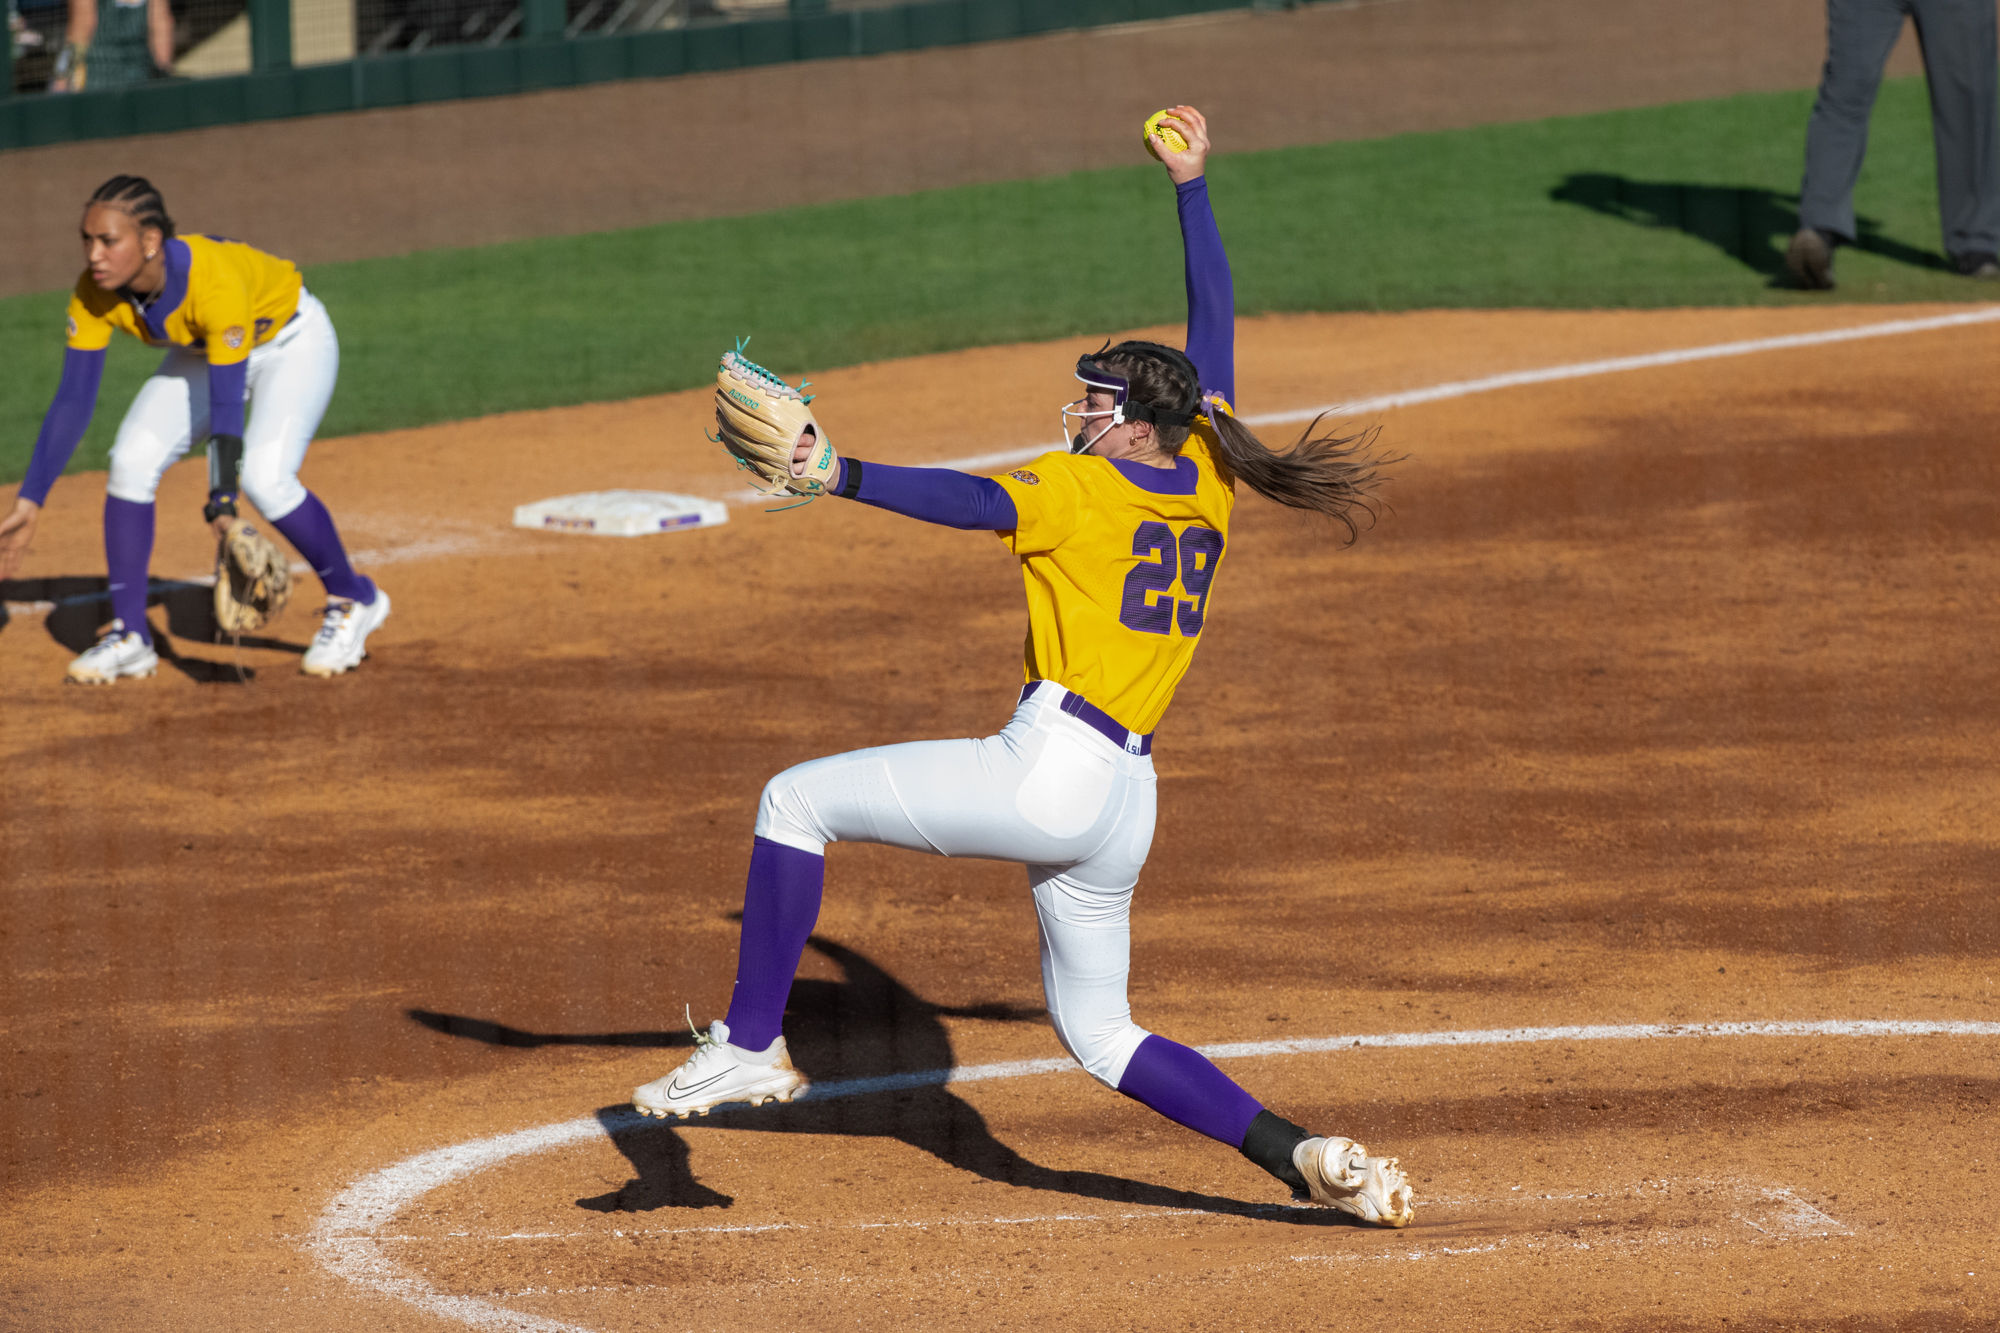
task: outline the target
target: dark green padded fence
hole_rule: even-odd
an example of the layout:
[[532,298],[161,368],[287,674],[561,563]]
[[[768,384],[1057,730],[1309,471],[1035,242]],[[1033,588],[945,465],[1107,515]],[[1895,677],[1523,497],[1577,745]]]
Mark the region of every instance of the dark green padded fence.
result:
[[576,86],[625,79],[666,77],[806,60],[881,54],[1234,9],[1280,7],[1278,0],[929,0],[925,3],[827,13],[796,5],[789,17],[603,37],[531,38],[496,47],[454,47],[294,69],[266,69],[242,76],[166,81],[108,92],[0,98],[0,150],[76,141]]

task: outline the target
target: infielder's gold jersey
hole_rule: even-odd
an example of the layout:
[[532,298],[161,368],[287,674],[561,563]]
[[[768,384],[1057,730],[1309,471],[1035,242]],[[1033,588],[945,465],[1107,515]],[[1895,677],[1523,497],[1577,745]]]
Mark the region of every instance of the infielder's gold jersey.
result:
[[295,265],[241,243],[198,235],[170,238],[165,245],[167,284],[143,312],[126,296],[100,288],[86,270],[77,283],[69,307],[68,347],[89,352],[107,348],[116,329],[127,332],[158,348],[174,345],[202,348],[210,365],[225,366],[245,360],[252,349],[274,337],[296,313],[303,282]]
[[1021,560],[1030,612],[1024,666],[1027,680],[1048,679],[1087,699],[1129,730],[1147,735],[1156,728],[1189,664],[1202,629],[1234,502],[1234,485],[1216,467],[1217,447],[1204,422],[1191,435],[1172,470],[1055,451],[996,479],[1015,503],[1019,524],[998,534]]

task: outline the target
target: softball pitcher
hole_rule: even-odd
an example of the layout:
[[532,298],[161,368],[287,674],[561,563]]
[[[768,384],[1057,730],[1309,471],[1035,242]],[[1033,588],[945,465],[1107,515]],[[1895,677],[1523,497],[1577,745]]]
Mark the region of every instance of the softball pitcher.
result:
[[[795,492],[824,490],[933,523],[995,532],[1021,563],[1029,609],[1024,685],[1011,721],[995,737],[891,745],[808,762],[782,773],[766,786],[757,818],[732,1003],[683,1066],[634,1092],[637,1109],[658,1116],[695,1114],[727,1101],[791,1100],[807,1082],[790,1064],[780,1026],[794,974],[821,907],[825,845],[841,839],[1025,863],[1037,910],[1046,1005],[1063,1046],[1097,1081],[1238,1150],[1296,1192],[1381,1226],[1402,1227],[1412,1219],[1412,1190],[1396,1159],[1373,1157],[1348,1138],[1314,1135],[1267,1110],[1204,1057],[1134,1024],[1127,996],[1131,897],[1156,829],[1152,734],[1198,646],[1225,556],[1236,481],[1282,504],[1327,514],[1353,527],[1378,479],[1364,440],[1307,435],[1286,453],[1272,453],[1234,417],[1233,285],[1202,175],[1209,144],[1204,117],[1184,105],[1167,116],[1187,146],[1147,136],[1176,185],[1189,299],[1187,351],[1128,341],[1078,360],[1084,397],[1062,410],[1071,453],[1051,453],[996,480],[951,471],[867,464],[833,453],[811,418],[776,435]],[[738,453],[743,405],[798,394],[734,353],[719,378],[718,422],[730,451]]]
[[0,577],[10,577],[33,538],[44,499],[65,468],[94,413],[107,347],[120,329],[168,352],[126,412],[110,455],[104,525],[112,620],[99,642],[68,665],[70,681],[95,684],[154,675],[159,660],[145,612],[158,486],[167,469],[204,436],[209,442],[210,494],[203,516],[221,535],[235,515],[237,495],[245,495],[314,568],[328,596],[323,622],[302,661],[305,674],[331,678],[360,664],[368,637],[390,614],[389,596],[352,568],[330,514],[296,476],[333,392],[340,356],[335,331],[322,304],[305,290],[295,265],[238,242],[201,235],[178,236],[158,191],[144,178],[117,175],[98,189],[84,207],[82,236],[87,266],[70,299],[64,372],[12,512],[0,521]]

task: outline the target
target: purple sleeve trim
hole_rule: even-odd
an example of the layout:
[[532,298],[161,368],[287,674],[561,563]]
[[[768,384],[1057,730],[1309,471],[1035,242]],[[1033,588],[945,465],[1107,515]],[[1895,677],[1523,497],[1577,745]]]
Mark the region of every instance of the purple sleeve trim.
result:
[[209,365],[210,434],[244,436],[244,411],[247,377],[247,359],[232,365]]
[[44,419],[27,472],[17,495],[38,505],[43,504],[50,489],[68,465],[93,416],[106,356],[105,350],[67,349],[58,391]]
[[1236,399],[1234,380],[1233,283],[1227,258],[1212,210],[1204,176],[1177,186],[1177,206],[1183,236],[1188,307],[1186,353],[1198,369],[1204,394],[1219,394],[1234,407]]
[[1018,515],[1010,494],[994,480],[946,469],[902,467],[867,462],[862,477],[857,501],[924,521],[964,530],[1004,531],[1018,527]]

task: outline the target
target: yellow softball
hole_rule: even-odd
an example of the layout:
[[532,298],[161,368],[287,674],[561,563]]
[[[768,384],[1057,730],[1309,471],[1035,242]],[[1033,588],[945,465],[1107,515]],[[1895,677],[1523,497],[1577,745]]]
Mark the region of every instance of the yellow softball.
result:
[[[1142,129],[1142,141],[1146,141],[1156,133],[1167,150],[1174,152],[1185,152],[1188,148],[1188,143],[1181,133],[1175,127],[1161,123],[1164,118],[1171,114],[1168,110],[1161,110],[1148,117]],[[1148,140],[1147,145],[1149,152],[1153,151],[1152,145]]]

